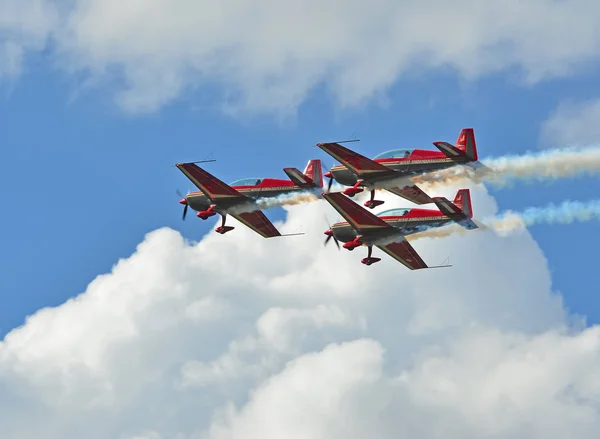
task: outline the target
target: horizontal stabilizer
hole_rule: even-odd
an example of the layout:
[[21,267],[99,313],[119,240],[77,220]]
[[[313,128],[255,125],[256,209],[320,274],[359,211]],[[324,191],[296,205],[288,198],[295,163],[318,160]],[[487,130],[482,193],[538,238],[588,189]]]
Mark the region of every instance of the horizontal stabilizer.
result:
[[434,202],[440,211],[445,215],[451,218],[462,219],[466,217],[466,216],[457,206],[450,202],[447,198],[443,197],[433,197]]
[[472,206],[470,196],[470,191],[467,189],[460,189],[456,195],[453,202],[450,202],[446,197],[434,197],[433,199],[439,210],[445,215],[463,227],[469,230],[478,228],[479,227],[472,219]]
[[478,158],[476,143],[474,135],[474,130],[471,128],[463,128],[458,137],[455,145],[445,142],[438,141],[432,143],[448,157],[453,159],[466,158],[471,162],[477,162]]
[[475,162],[470,162],[465,165],[468,166],[474,169],[479,170],[492,171],[492,169],[487,166],[480,161],[473,161]]
[[288,176],[293,183],[300,187],[308,187],[306,188],[312,187],[315,185],[314,181],[309,177],[304,174],[296,168],[283,168],[284,171]]
[[479,228],[479,227],[476,222],[475,222],[471,219],[464,219],[466,220],[458,221],[458,224],[468,230],[471,230]]
[[453,145],[447,142],[434,142],[433,144],[441,151],[447,156],[451,158],[456,158],[463,157],[466,155],[464,152],[457,148]]

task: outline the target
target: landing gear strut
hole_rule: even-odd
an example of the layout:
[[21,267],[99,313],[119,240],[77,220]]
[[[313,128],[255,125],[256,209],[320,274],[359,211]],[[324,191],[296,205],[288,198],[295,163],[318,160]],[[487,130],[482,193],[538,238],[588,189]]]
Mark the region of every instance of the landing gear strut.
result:
[[375,190],[371,190],[371,199],[364,203],[365,206],[371,209],[373,209],[378,206],[383,204],[385,202],[381,200],[376,200],[374,199],[375,195]]
[[362,180],[358,180],[353,187],[348,188],[343,191],[343,193],[349,197],[353,197],[357,194],[362,192],[364,189],[360,187],[363,183]]
[[368,266],[372,265],[372,264],[380,261],[382,259],[380,258],[376,258],[372,257],[372,246],[368,246],[368,254],[367,258],[362,259],[361,262],[362,263]]
[[217,227],[215,230],[216,232],[220,234],[224,234],[234,229],[234,227],[225,225],[226,219],[226,214],[222,213],[224,214],[221,214],[222,218],[221,226]]
[[202,218],[200,219],[205,220],[217,214],[214,211],[215,206],[211,205],[207,210],[201,211],[197,213],[197,217]]

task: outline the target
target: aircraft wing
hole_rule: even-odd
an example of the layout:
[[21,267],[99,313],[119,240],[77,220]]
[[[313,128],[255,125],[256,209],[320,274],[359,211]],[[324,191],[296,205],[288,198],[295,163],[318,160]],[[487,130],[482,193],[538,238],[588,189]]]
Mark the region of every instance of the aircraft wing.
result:
[[337,143],[319,143],[317,146],[351,170],[357,174],[361,178],[381,177],[394,174],[394,170],[357,153]]
[[413,270],[429,268],[416,251],[407,240],[400,242],[396,242],[383,246],[377,246],[377,247],[410,269]]
[[369,212],[341,193],[326,193],[322,195],[348,222],[357,232],[361,234],[376,230],[381,230],[392,227],[380,218]]
[[244,198],[248,198],[214,176],[193,163],[185,163],[176,165],[192,182],[201,191],[213,202],[221,199]]
[[259,234],[266,238],[281,236],[281,234],[264,214],[262,211],[255,211],[253,212],[247,212],[239,214],[229,214],[234,218]]
[[413,185],[414,186],[404,186],[403,188],[397,187],[387,188],[388,191],[419,205],[432,203],[435,201],[417,186]]

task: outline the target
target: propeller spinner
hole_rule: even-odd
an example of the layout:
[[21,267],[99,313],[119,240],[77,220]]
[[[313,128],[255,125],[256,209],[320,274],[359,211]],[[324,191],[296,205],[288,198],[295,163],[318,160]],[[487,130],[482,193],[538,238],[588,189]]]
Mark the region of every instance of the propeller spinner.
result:
[[182,216],[182,220],[185,221],[186,216],[189,205],[187,199],[187,197],[185,197],[179,192],[181,191],[177,191],[178,196],[182,197],[180,198],[182,199],[178,202],[183,205],[184,205],[184,208]]
[[[329,179],[327,188],[327,192],[328,194],[331,190],[331,189],[334,179],[333,175],[330,168],[330,170],[323,174],[324,177]],[[332,167],[335,166],[335,162],[332,166]]]
[[328,236],[327,237],[324,242],[324,246],[326,246],[329,241],[333,238],[334,241],[338,249],[339,250],[340,250],[340,246],[339,242],[335,236],[330,225],[329,224],[329,220],[328,222],[326,217],[325,220],[329,228],[323,233]]

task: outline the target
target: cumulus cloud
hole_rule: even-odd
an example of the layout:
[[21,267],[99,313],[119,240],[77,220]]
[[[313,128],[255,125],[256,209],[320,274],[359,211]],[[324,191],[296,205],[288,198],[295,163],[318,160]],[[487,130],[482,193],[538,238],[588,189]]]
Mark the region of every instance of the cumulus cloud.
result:
[[[220,102],[223,110],[230,112],[294,112],[318,86],[324,86],[341,108],[360,105],[383,93],[400,78],[432,69],[446,68],[469,80],[493,73],[518,71],[522,82],[530,84],[548,78],[571,74],[599,57],[600,32],[595,20],[600,7],[594,0],[574,0],[558,2],[552,0],[510,1],[377,0],[372,2],[331,0],[263,0],[259,3],[242,0],[209,1],[205,0],[75,0],[61,4],[59,20],[40,24],[32,18],[39,16],[25,11],[45,11],[38,17],[51,17],[53,1],[47,0],[3,0],[0,6],[18,7],[21,15],[0,21],[0,28],[18,29],[36,41],[51,36],[55,53],[66,71],[86,74],[92,83],[120,83],[115,99],[123,109],[133,112],[152,112],[191,91],[201,91],[197,98]],[[207,97],[206,86],[217,86]]]
[[541,145],[545,147],[561,147],[570,146],[581,147],[597,145],[600,137],[600,126],[597,122],[600,118],[600,99],[577,102],[565,102],[559,105],[542,125],[541,132]]
[[21,72],[23,59],[28,51],[36,51],[44,48],[52,31],[56,29],[58,22],[58,15],[53,3],[46,0],[1,0],[0,5],[0,79],[15,79]]
[[[451,256],[454,268],[412,272],[385,255],[371,268],[360,264],[363,248],[350,252],[322,246],[324,225],[311,219],[337,215],[324,201],[289,208],[286,221],[278,225],[283,232],[305,228],[305,236],[265,240],[241,225],[225,236],[210,233],[197,243],[186,242],[176,230],[162,229],[150,232],[131,257],[119,261],[111,272],[95,279],[84,293],[57,307],[39,310],[0,342],[0,437],[12,439],[128,438],[171,439],[311,438],[418,437],[433,439],[444,437],[555,438],[596,438],[600,420],[600,328],[586,328],[566,313],[559,295],[553,292],[545,257],[527,231],[518,236],[500,237],[490,232],[474,232],[464,236],[415,241],[414,246],[428,263]],[[476,216],[494,215],[498,207],[482,186],[473,189],[473,204]],[[383,195],[387,207],[408,204],[391,195]],[[439,195],[452,196],[457,187],[444,189]]]

